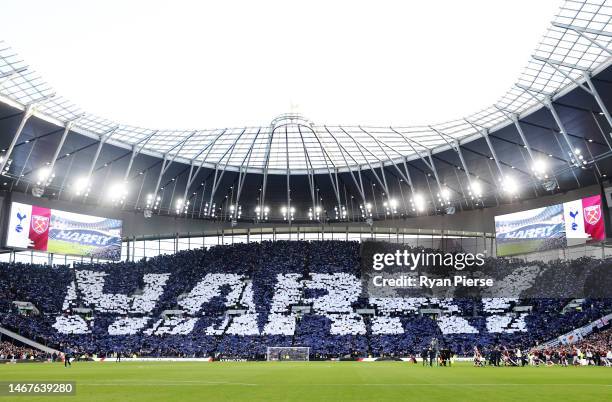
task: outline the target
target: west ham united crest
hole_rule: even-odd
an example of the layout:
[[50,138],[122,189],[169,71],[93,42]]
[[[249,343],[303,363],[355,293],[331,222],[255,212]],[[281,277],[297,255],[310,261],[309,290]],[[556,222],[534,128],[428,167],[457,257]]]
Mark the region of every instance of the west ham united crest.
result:
[[37,215],[33,215],[31,220],[31,224],[32,230],[36,233],[40,235],[47,231],[47,230],[49,226],[49,217]]
[[600,205],[593,205],[584,208],[584,217],[586,222],[591,225],[594,225],[598,223],[601,217],[601,210]]

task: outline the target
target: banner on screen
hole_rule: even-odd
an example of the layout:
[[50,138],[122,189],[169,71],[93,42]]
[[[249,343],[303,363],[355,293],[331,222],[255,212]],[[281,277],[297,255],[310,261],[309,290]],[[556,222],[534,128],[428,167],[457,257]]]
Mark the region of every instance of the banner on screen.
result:
[[600,194],[581,199],[541,208],[533,209],[495,217],[495,223],[497,250],[497,256],[503,256],[514,255],[560,248],[605,240],[605,226]]
[[30,249],[52,253],[118,260],[121,254],[121,239],[122,221],[120,220],[68,212],[21,203],[12,202],[6,245],[10,247]]

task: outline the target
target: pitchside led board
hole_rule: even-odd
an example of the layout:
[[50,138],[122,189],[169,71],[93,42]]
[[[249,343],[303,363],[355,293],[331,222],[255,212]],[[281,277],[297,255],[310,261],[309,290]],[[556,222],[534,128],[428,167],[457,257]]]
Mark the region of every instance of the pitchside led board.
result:
[[535,252],[560,248],[605,240],[606,235],[603,209],[600,194],[576,200],[554,205],[495,217],[495,223],[497,250],[497,256],[505,256]]
[[46,208],[17,202],[12,202],[6,243],[8,247],[45,251],[51,253],[82,256],[114,260],[120,259],[121,253],[121,240],[122,220],[87,215]]

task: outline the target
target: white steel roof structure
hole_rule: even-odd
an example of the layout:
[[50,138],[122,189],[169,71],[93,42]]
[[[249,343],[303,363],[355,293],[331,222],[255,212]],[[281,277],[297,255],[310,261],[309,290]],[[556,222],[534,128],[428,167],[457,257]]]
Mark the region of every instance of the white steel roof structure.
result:
[[[0,41],[0,100],[60,126],[70,124],[71,130],[106,143],[169,160],[205,167],[253,173],[308,174],[365,169],[426,157],[431,153],[449,149],[507,125],[543,106],[551,108],[550,101],[579,86],[591,90],[590,76],[604,69],[612,62],[610,46],[612,39],[612,4],[604,0],[567,0],[563,4],[515,84],[496,103],[461,119],[426,126],[370,127],[356,125],[336,126],[316,124],[298,115],[283,115],[273,120],[268,126],[232,128],[173,130],[137,127],[100,117],[85,111],[58,94],[5,43]],[[606,119],[611,120],[606,110]],[[591,94],[597,99],[597,92]]]

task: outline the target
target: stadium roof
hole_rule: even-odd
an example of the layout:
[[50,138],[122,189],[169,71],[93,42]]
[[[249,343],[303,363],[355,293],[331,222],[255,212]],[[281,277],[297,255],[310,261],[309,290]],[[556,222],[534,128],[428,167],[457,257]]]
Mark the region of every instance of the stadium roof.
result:
[[387,127],[370,127],[354,125],[334,126],[311,122],[306,118],[293,113],[273,119],[268,126],[185,130],[164,130],[132,126],[104,118],[83,110],[56,92],[5,43],[0,41],[0,101],[23,110],[30,109],[35,116],[61,126],[70,124],[73,131],[107,143],[153,156],[199,166],[237,171],[243,167],[246,172],[288,173],[292,174],[340,172],[362,168],[366,169],[411,160],[427,158],[428,154],[452,149],[456,141],[464,143],[513,123],[513,119],[523,117],[542,107],[548,101],[562,96],[611,64],[612,18],[612,6],[605,1],[579,1],[567,0],[561,7],[515,84],[494,104],[461,119],[423,126]]

